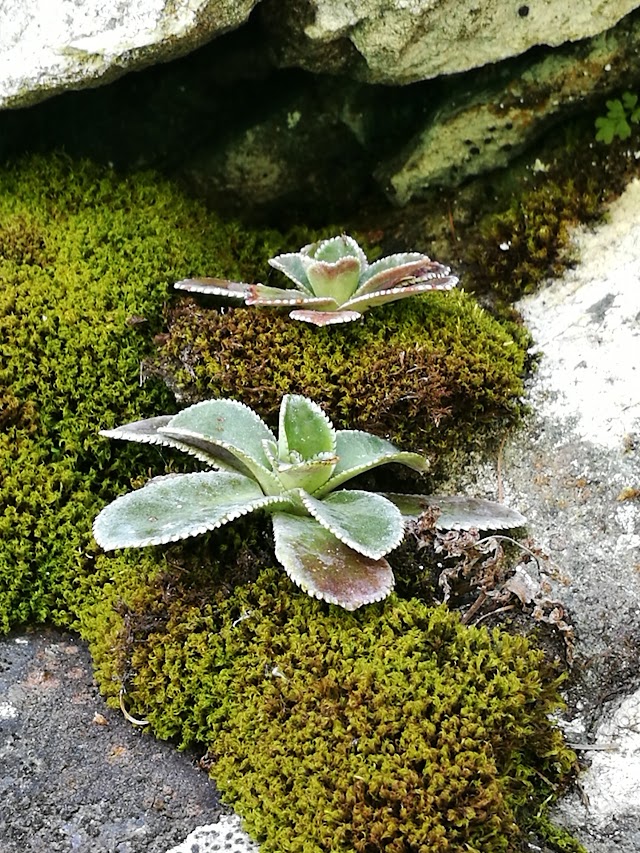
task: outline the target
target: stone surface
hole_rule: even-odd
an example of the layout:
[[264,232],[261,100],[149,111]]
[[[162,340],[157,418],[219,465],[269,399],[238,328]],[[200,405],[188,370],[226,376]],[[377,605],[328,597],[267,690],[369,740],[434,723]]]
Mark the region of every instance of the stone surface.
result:
[[535,58],[499,68],[483,86],[454,89],[436,112],[426,118],[423,129],[415,134],[402,150],[377,168],[376,175],[390,197],[401,206],[421,198],[432,186],[454,186],[471,177],[505,166],[543,133],[553,133],[556,122],[612,92],[619,92],[634,88],[634,81],[640,80],[640,17],[636,14],[627,18],[612,30],[576,45],[561,47],[540,59]]
[[199,827],[194,831],[181,843],[166,853],[258,853],[259,845],[251,840],[242,828],[240,818],[235,815],[222,815],[217,823]]
[[122,714],[106,707],[93,682],[90,657],[85,645],[73,637],[52,631],[40,630],[0,640],[0,851],[6,853],[161,853],[184,838],[196,823],[213,824],[222,812],[214,784],[195,765],[193,756],[179,754],[171,744],[159,742],[127,722]]
[[266,0],[261,11],[276,43],[278,61],[284,65],[296,65],[313,71],[346,73],[369,82],[403,84],[468,70],[521,54],[538,45],[554,46],[596,35],[611,27],[640,4],[635,0],[585,0],[571,5],[563,0],[548,0],[544,3],[491,0],[469,4],[453,0],[374,0],[338,3],[333,0]]
[[555,818],[573,831],[591,853],[636,853],[640,848],[640,790],[638,770],[638,690],[640,682],[640,332],[640,182],[635,181],[611,208],[608,222],[594,231],[583,229],[575,234],[577,266],[519,305],[541,353],[539,367],[529,383],[528,397],[533,411],[527,427],[506,442],[499,466],[487,463],[446,487],[495,499],[503,489],[505,502],[525,514],[533,541],[549,556],[544,562],[552,596],[563,603],[576,630],[575,663],[567,691],[568,708],[563,725],[584,762],[592,763],[577,787],[556,809]]
[[0,5],[0,108],[28,105],[65,90],[93,86],[114,79],[128,71],[185,54],[207,41],[243,23],[258,0],[147,0],[134,4],[121,0],[115,3],[105,3],[100,0],[86,0],[80,3],[69,0],[8,0]]

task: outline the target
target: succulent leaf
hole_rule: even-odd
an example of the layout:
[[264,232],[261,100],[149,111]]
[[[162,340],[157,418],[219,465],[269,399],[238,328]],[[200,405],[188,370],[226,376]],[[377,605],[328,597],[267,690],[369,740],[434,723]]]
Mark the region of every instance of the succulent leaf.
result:
[[520,513],[499,503],[479,498],[460,496],[428,495],[405,495],[394,493],[385,493],[385,496],[397,506],[406,521],[418,519],[427,508],[438,507],[441,511],[436,523],[437,529],[466,530],[472,528],[488,530],[496,530],[520,527],[526,523],[526,518]]
[[100,435],[107,437],[143,443],[173,447],[194,456],[209,466],[222,470],[248,472],[238,462],[232,454],[225,454],[221,449],[213,453],[210,443],[202,442],[198,443],[191,439],[189,444],[158,431],[167,426],[172,419],[173,415],[166,415],[142,420],[123,425],[114,429],[100,431]]
[[356,295],[346,303],[344,307],[357,310],[363,313],[370,308],[420,294],[435,291],[444,291],[452,289],[457,284],[457,279],[453,277],[449,277],[442,279],[435,279],[421,283],[409,284],[363,295]]
[[393,589],[394,579],[391,567],[385,559],[373,559],[351,549],[313,519],[278,511],[272,517],[276,556],[291,579],[310,595],[349,610],[354,610],[366,604],[381,600],[387,597]]
[[240,474],[222,471],[208,471],[174,476],[156,477],[139,490],[120,496],[100,512],[94,523],[94,536],[99,545],[106,550],[121,548],[163,544],[198,535],[214,529],[254,510],[276,505],[283,509],[292,505],[284,496],[265,496],[256,482]]
[[267,307],[283,307],[299,305],[314,305],[321,309],[326,308],[331,309],[338,306],[336,300],[330,297],[315,297],[312,292],[303,293],[295,289],[284,289],[258,284],[250,287],[246,300],[246,304]]
[[335,467],[337,457],[331,456],[326,459],[318,459],[311,461],[304,461],[297,464],[283,463],[276,460],[273,470],[284,491],[301,489],[310,494],[314,493],[326,483]]
[[301,501],[311,516],[343,543],[354,550],[373,559],[379,559],[400,544],[404,535],[404,522],[401,514],[395,505],[379,494],[358,490],[343,490],[333,493],[321,501],[306,494],[301,494]]
[[209,295],[226,297],[240,300],[244,300],[248,292],[252,285],[242,282],[236,282],[218,278],[203,277],[199,278],[185,279],[175,283],[174,288],[192,292],[197,292]]
[[307,277],[307,267],[303,248],[302,252],[280,254],[270,259],[268,263],[273,267],[281,272],[294,282],[300,290],[311,297],[313,293]]
[[307,272],[309,281],[316,296],[333,298],[340,305],[347,301],[357,289],[360,275],[360,263],[355,257],[344,257],[334,263],[316,261],[310,265]]
[[307,322],[317,326],[323,326],[354,321],[360,318],[363,315],[357,311],[337,309],[332,311],[328,310],[325,311],[301,309],[290,312],[289,317]]
[[221,399],[201,402],[187,408],[171,418],[168,424],[158,429],[161,434],[192,449],[194,454],[198,451],[213,461],[209,464],[228,470],[236,470],[257,480],[267,494],[277,494],[282,490],[273,473],[262,442],[275,442],[275,436],[254,411],[238,401]]
[[[304,460],[313,460],[320,454],[334,455],[336,450],[336,433],[329,419],[317,403],[301,395],[289,394],[283,397],[280,408],[279,419],[278,454],[280,461],[286,463]],[[293,458],[292,454],[299,454]]]
[[435,274],[447,275],[450,271],[446,266],[430,260],[426,255],[418,253],[404,253],[385,257],[371,264],[361,278],[357,293],[359,295],[394,286],[403,280],[412,277],[419,278],[421,273],[425,274],[429,272]]
[[332,263],[337,261],[342,258],[351,256],[357,259],[362,270],[366,269],[368,265],[366,256],[361,248],[355,239],[345,234],[315,242],[304,247],[299,254],[305,255],[317,261],[322,261]]
[[337,430],[336,435],[336,453],[339,460],[330,479],[318,492],[316,498],[326,494],[353,477],[384,464],[393,463],[403,464],[422,474],[429,469],[428,459],[416,453],[401,451],[390,442],[369,433],[357,430]]

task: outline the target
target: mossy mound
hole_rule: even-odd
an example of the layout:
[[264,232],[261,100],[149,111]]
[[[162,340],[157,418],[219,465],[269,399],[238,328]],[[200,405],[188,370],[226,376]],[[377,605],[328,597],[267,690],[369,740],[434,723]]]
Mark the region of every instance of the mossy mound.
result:
[[472,298],[457,289],[448,293],[437,292],[371,310],[359,321],[320,329],[288,318],[287,314],[271,309],[242,308],[208,309],[191,299],[184,300],[170,312],[169,335],[163,344],[159,369],[185,403],[214,396],[239,398],[275,424],[282,394],[299,393],[321,402],[337,428],[359,428],[388,438],[404,448],[428,454],[435,474],[451,462],[451,457],[479,447],[514,422],[520,411],[527,338],[523,328],[501,325]]
[[120,181],[111,171],[59,159],[33,159],[16,168],[0,170],[0,337],[3,343],[0,370],[0,632],[21,621],[52,619],[62,625],[74,620],[68,609],[78,576],[94,552],[90,530],[92,518],[116,492],[125,490],[159,456],[130,446],[113,449],[97,430],[176,407],[170,393],[158,382],[140,387],[140,363],[154,351],[152,336],[161,329],[163,308],[174,280],[203,267],[248,275],[256,257],[269,257],[281,242],[273,232],[244,234],[234,225],[225,225],[151,174]]
[[[251,833],[263,843],[265,853],[288,851],[356,851],[367,852],[510,851],[520,849],[519,819],[533,811],[572,770],[576,760],[548,716],[558,705],[558,678],[523,638],[498,631],[465,627],[445,608],[392,598],[352,614],[300,595],[280,570],[262,570],[255,582],[239,586],[228,596],[199,570],[167,573],[128,601],[119,636],[115,625],[103,635],[108,649],[118,645],[127,664],[127,699],[136,715],[147,717],[155,734],[209,749],[204,759],[224,796],[242,814]],[[107,685],[114,683],[113,663],[99,670]]]
[[[91,645],[102,690],[116,703],[123,684],[137,714],[148,713],[158,735],[209,748],[212,772],[269,850],[450,850],[507,850],[517,843],[519,814],[550,792],[545,783],[563,779],[573,761],[546,715],[556,704],[557,684],[523,640],[461,627],[455,617],[417,601],[396,599],[351,615],[310,600],[277,571],[260,525],[242,521],[185,547],[131,551],[111,557],[96,552],[90,522],[105,503],[163,469],[168,460],[155,449],[103,440],[97,430],[175,408],[163,383],[140,383],[141,364],[152,359],[172,281],[201,272],[250,280],[284,244],[276,232],[247,232],[223,223],[152,174],[121,179],[108,170],[58,159],[36,159],[0,172],[0,428],[0,631],[24,621],[46,620],[79,630]],[[415,386],[402,385],[409,406],[401,412],[408,434],[394,435],[405,446],[438,447],[437,417],[455,439],[459,419],[470,427],[514,410],[524,355],[518,341],[459,292],[380,312],[348,330],[348,359],[325,330],[314,342],[314,360],[322,343],[325,376],[309,361],[304,369],[312,397],[328,402],[337,423],[350,423],[350,407],[376,419],[366,400],[372,380],[390,390],[394,378],[405,384],[415,364],[439,367],[435,373],[422,372],[436,387],[412,402]],[[220,336],[228,360],[247,380],[235,393],[264,413],[266,402],[296,388],[275,386],[276,368],[288,356],[294,371],[304,343],[319,332],[279,317],[276,313],[227,311],[237,328]],[[275,365],[249,384],[252,352],[259,345]],[[359,369],[360,390],[340,391],[340,375],[349,379]],[[377,347],[386,347],[374,375],[372,365]],[[285,347],[286,335],[300,336],[292,350]],[[237,351],[240,334],[247,336],[242,356]]]

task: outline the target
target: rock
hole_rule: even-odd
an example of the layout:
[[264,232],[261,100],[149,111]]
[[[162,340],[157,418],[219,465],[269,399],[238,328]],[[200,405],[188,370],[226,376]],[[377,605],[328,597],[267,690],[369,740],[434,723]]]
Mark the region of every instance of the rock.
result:
[[299,66],[311,71],[347,74],[371,83],[404,84],[468,70],[521,54],[537,45],[555,46],[593,36],[611,27],[639,5],[638,0],[585,0],[578,4],[568,4],[562,0],[548,0],[543,4],[494,0],[469,4],[451,0],[404,0],[364,0],[358,3],[337,3],[333,0],[266,0],[260,10],[276,46],[276,59],[281,66]]
[[613,848],[620,853],[636,853],[640,848],[639,790],[640,786],[640,690],[626,698],[605,715],[591,743],[583,745],[583,757],[590,761],[590,766],[580,778],[582,796],[574,793],[561,802],[556,809],[556,818],[580,836],[590,853],[609,853]]
[[623,91],[640,77],[640,17],[634,15],[608,32],[577,45],[567,46],[551,52],[544,58],[510,64],[496,69],[491,80],[482,87],[470,87],[465,76],[465,87],[443,101],[436,113],[428,117],[422,130],[414,136],[401,153],[378,167],[376,175],[390,197],[401,206],[420,198],[432,186],[456,186],[467,178],[505,166],[538,137],[551,129],[558,120],[613,91]]
[[0,5],[0,107],[26,106],[63,91],[93,86],[115,79],[126,72],[182,55],[223,33],[237,27],[245,21],[258,0],[179,0],[175,2],[148,0],[134,5],[125,2],[114,5],[95,0],[79,3],[69,0],[41,3],[36,0],[10,0]]

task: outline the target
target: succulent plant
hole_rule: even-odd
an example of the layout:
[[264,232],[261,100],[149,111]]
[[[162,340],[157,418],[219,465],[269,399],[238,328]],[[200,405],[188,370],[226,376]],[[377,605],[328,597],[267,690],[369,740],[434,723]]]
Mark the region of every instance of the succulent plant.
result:
[[[427,471],[428,461],[419,454],[402,451],[386,440],[359,430],[335,430],[319,405],[301,395],[287,395],[282,399],[277,437],[255,412],[238,401],[223,399],[200,402],[173,416],[167,415],[139,421],[100,433],[108,437],[174,447],[191,454],[215,470],[155,477],[139,490],[121,496],[102,510],[93,524],[96,542],[106,550],[164,544],[208,532],[255,510],[263,509],[272,516],[276,556],[294,582],[311,595],[351,610],[386,597],[394,586],[393,572],[384,555],[401,544],[406,520],[417,517],[433,502],[428,496],[381,494],[354,489],[337,489],[354,476],[389,462],[401,463],[419,472]],[[493,510],[493,527],[518,526],[525,520],[519,514],[485,501]],[[467,507],[467,521],[487,522],[486,508]],[[459,508],[453,506],[450,520],[460,527]]]
[[283,288],[212,278],[185,279],[174,285],[178,289],[243,300],[248,305],[267,307],[294,307],[289,317],[321,326],[358,320],[369,308],[417,294],[434,290],[449,290],[457,284],[458,279],[450,273],[450,269],[422,254],[414,252],[391,255],[369,264],[363,251],[353,237],[341,235],[304,246],[299,252],[277,255],[269,260],[270,265],[283,273],[294,283],[295,288]]

